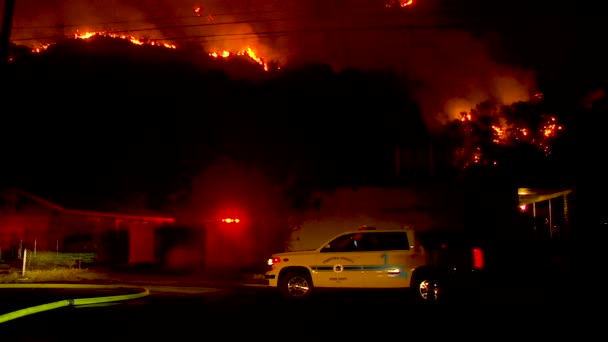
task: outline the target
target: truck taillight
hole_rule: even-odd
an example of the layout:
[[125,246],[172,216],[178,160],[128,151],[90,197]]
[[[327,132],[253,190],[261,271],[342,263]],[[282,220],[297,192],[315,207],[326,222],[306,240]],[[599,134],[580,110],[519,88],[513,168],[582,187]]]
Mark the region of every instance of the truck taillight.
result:
[[480,248],[473,248],[472,250],[473,268],[479,270],[483,269],[485,260],[484,259],[484,254],[482,249]]

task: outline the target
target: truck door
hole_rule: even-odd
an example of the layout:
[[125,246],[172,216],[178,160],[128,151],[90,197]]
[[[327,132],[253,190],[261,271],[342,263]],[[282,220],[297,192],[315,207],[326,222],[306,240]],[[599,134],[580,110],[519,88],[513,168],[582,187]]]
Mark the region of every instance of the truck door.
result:
[[403,232],[372,232],[366,233],[362,245],[363,249],[361,253],[362,257],[363,270],[362,275],[366,287],[375,288],[399,288],[408,287],[411,279],[412,271],[420,261],[418,259],[422,257],[415,249],[410,248],[407,234],[404,230]]
[[322,248],[320,252],[317,256],[313,267],[313,281],[317,287],[362,287],[362,271],[360,247],[360,234],[356,233],[351,233],[337,237]]

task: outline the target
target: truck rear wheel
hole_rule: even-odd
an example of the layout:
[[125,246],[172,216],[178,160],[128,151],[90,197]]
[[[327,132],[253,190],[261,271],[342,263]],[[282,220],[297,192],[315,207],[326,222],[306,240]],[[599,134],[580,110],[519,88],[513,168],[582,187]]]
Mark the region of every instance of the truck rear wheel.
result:
[[309,298],[312,292],[313,288],[312,280],[309,274],[303,271],[289,271],[281,277],[280,282],[280,290],[283,297],[289,300],[294,301],[300,301]]
[[444,287],[442,282],[436,277],[432,276],[432,274],[424,274],[418,276],[413,280],[412,284],[413,294],[418,302],[425,304],[431,304],[438,303],[442,301],[444,296]]

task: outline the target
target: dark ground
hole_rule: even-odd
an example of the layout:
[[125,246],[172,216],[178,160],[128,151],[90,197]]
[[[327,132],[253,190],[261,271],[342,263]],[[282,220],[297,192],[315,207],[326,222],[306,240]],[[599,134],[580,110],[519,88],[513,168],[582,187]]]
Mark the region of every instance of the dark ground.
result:
[[3,339],[8,338],[12,341],[23,341],[158,340],[175,341],[179,339],[200,340],[282,339],[299,340],[347,340],[419,338],[424,337],[435,340],[447,338],[487,339],[506,338],[552,338],[575,332],[580,339],[591,335],[595,328],[594,308],[572,300],[570,296],[555,288],[540,290],[531,286],[527,289],[497,288],[475,301],[466,299],[440,306],[424,307],[413,303],[405,293],[380,292],[322,293],[306,304],[286,303],[274,292],[258,287],[235,286],[224,288],[220,291],[202,294],[163,294],[152,291],[151,295],[116,306],[81,308],[63,308],[22,318],[2,324],[0,328]]

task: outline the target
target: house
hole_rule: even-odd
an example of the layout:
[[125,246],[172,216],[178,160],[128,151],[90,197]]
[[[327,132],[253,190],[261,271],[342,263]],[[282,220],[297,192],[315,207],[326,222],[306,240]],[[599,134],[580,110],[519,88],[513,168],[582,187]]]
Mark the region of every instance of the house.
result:
[[568,188],[556,188],[552,189],[544,188],[518,188],[518,194],[520,210],[522,217],[528,221],[527,227],[530,235],[537,240],[545,240],[549,239],[566,240],[570,238],[571,234],[569,204],[573,195],[573,190]]
[[162,228],[173,224],[175,220],[169,217],[146,216],[70,209],[24,191],[15,189],[0,192],[0,250],[4,259],[20,257],[20,252],[26,249],[33,251],[55,251],[59,253],[94,253],[97,263],[110,265],[121,264],[150,263],[158,262],[159,257],[158,252],[159,248],[158,231]]

